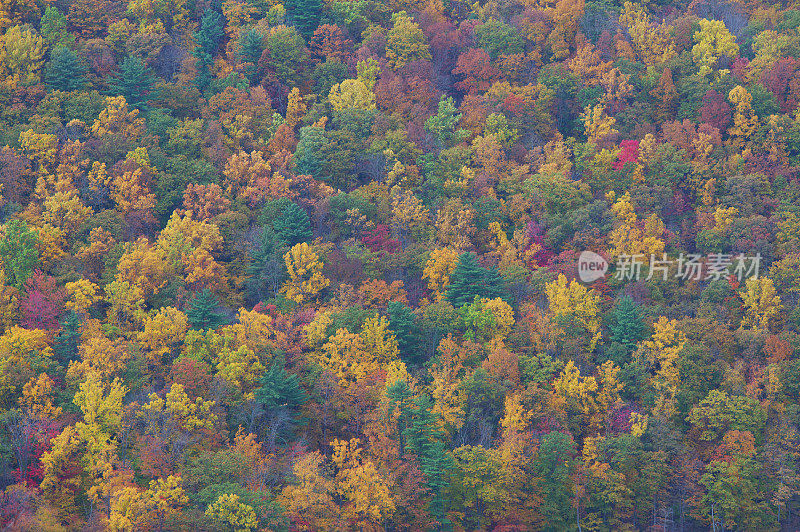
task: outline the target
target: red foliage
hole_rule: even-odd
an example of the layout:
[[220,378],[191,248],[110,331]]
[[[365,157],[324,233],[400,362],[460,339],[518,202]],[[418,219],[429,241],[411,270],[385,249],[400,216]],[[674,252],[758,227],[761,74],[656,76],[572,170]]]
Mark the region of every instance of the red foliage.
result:
[[702,100],[702,106],[700,109],[700,120],[710,124],[721,131],[726,131],[732,120],[732,111],[730,106],[723,95],[713,89],[706,92]]
[[186,394],[192,397],[203,397],[207,395],[212,378],[208,365],[195,359],[185,358],[180,358],[173,362],[168,378],[169,382],[180,384],[184,387]]
[[389,229],[386,225],[378,224],[375,228],[362,237],[361,241],[373,252],[382,252],[394,253],[398,251],[400,247],[400,242],[397,240],[389,237]]
[[767,70],[763,73],[761,78],[762,84],[774,94],[779,105],[782,113],[786,113],[792,110],[796,107],[797,103],[790,89],[790,81],[792,80],[797,68],[797,61],[791,57],[781,58],[772,68]]
[[23,317],[22,326],[29,329],[55,329],[59,327],[58,317],[63,310],[63,306],[66,294],[63,288],[58,287],[54,278],[43,274],[40,270],[36,270],[31,278],[25,282],[26,297],[22,302]]
[[620,144],[621,151],[613,166],[615,170],[621,170],[627,162],[635,163],[638,161],[639,153],[639,140],[622,140]]
[[456,88],[464,92],[485,91],[489,89],[493,83],[501,78],[501,71],[495,66],[486,50],[473,48],[459,56],[456,67],[453,71],[454,74],[460,75],[464,78],[455,84]]

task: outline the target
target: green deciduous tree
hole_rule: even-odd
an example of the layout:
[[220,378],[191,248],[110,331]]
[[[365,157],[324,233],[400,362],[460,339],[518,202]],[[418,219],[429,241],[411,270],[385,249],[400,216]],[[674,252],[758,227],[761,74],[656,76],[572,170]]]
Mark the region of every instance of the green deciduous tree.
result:
[[577,529],[574,516],[574,494],[572,477],[574,466],[575,443],[570,433],[558,432],[553,431],[543,437],[534,462],[534,470],[541,483],[542,504],[540,510],[544,518],[544,530],[553,531],[565,531]]
[[14,286],[21,290],[25,282],[31,275],[39,259],[38,245],[39,240],[35,232],[29,230],[26,222],[14,219],[5,226],[4,236],[0,239],[0,254],[6,278],[6,282]]

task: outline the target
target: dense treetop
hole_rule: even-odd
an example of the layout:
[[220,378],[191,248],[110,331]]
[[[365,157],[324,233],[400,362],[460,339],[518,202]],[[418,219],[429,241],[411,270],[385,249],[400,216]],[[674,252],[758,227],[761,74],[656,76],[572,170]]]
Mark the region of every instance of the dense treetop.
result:
[[391,530],[601,531],[622,530],[797,530],[800,518],[800,7],[791,2],[555,0],[202,0],[0,0],[0,528],[12,530]]

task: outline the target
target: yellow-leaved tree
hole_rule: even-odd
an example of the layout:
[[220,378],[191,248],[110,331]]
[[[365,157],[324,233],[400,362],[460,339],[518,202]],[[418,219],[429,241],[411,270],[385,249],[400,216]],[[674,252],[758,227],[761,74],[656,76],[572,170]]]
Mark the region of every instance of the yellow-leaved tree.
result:
[[738,85],[729,92],[728,98],[734,107],[734,123],[729,127],[728,131],[732,145],[738,147],[743,145],[758,128],[758,119],[752,107],[752,96],[742,85]]
[[586,107],[583,114],[581,115],[583,122],[588,142],[596,145],[607,136],[619,132],[613,127],[616,123],[616,118],[605,115],[605,108],[603,104],[598,104],[592,107]]
[[616,219],[614,228],[610,234],[611,252],[612,256],[617,257],[624,255],[633,256],[642,254],[644,261],[649,260],[651,254],[659,256],[664,252],[665,244],[662,240],[665,228],[664,224],[655,213],[650,215],[641,226],[632,204],[630,193],[627,192],[612,205],[611,210]]
[[316,252],[306,243],[302,242],[294,246],[283,256],[290,279],[284,284],[281,291],[287,298],[300,304],[313,300],[324,289],[331,283],[322,273],[323,264]]
[[428,288],[434,292],[434,296],[437,301],[442,299],[449,284],[450,276],[456,267],[458,262],[458,253],[454,250],[450,248],[440,248],[432,251],[423,271],[422,279],[428,279]]
[[349,503],[342,506],[343,517],[349,522],[353,522],[358,527],[371,526],[379,526],[390,516],[394,513],[396,507],[386,481],[382,478],[373,462],[362,457],[359,438],[348,441],[341,441],[337,439],[332,442],[333,452],[332,460],[338,471],[335,478],[335,485],[336,493]]
[[746,280],[746,286],[740,293],[745,309],[745,315],[741,326],[767,331],[772,323],[776,320],[783,308],[772,279],[764,277],[751,277]]
[[677,364],[678,358],[687,340],[685,334],[676,328],[677,322],[661,316],[653,325],[654,333],[651,338],[643,341],[639,346],[636,355],[642,365],[650,368],[654,374],[650,379],[650,385],[655,389],[657,398],[654,413],[659,414],[665,418],[671,416],[675,410],[675,398],[680,382],[679,368]]
[[[712,72],[713,68],[721,57],[735,58],[739,51],[735,36],[728,31],[723,21],[715,20],[699,19],[700,30],[693,35],[696,43],[691,50],[694,61],[700,66],[700,75],[705,76]],[[725,70],[719,73],[727,73]]]
[[546,285],[546,294],[548,298],[550,310],[557,322],[565,331],[574,331],[576,327],[589,338],[588,349],[592,351],[601,337],[599,313],[599,295],[592,289],[588,289],[574,279],[568,282],[564,274],[559,274],[558,279]]

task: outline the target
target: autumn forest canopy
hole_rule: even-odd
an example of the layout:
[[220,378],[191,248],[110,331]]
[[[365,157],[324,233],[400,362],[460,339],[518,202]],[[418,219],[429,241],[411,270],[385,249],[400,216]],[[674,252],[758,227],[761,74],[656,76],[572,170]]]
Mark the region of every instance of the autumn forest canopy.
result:
[[16,531],[652,531],[787,531],[800,529],[800,4],[790,1],[462,0],[0,0],[0,529]]

